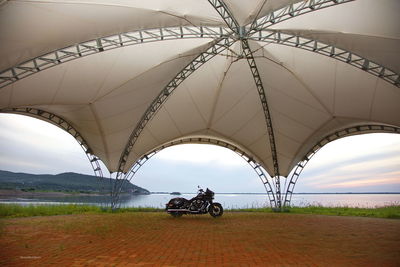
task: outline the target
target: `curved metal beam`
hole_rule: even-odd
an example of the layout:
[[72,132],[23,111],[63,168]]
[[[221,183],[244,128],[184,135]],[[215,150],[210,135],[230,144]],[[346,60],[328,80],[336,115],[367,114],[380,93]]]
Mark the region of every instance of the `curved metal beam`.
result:
[[171,27],[137,31],[118,34],[83,42],[59,49],[26,61],[22,63],[0,72],[0,88],[4,87],[29,76],[52,67],[83,57],[118,48],[145,43],[168,40],[195,38],[220,38],[229,34],[229,29],[221,27],[189,26],[181,26],[179,27]]
[[281,22],[301,15],[337,5],[354,1],[355,0],[307,0],[303,1],[300,1],[271,12],[265,16],[253,22],[250,27],[248,34],[251,35],[259,31],[264,30],[271,26]]
[[276,184],[277,205],[277,209],[281,207],[281,198],[280,179],[279,164],[277,154],[277,150],[272,122],[271,115],[269,111],[269,108],[265,91],[261,78],[258,71],[256,63],[251,50],[248,43],[247,39],[242,39],[242,43],[243,53],[245,55],[256,85],[258,93],[260,98],[264,113],[270,145],[274,169],[274,176],[276,179],[275,186]]
[[138,159],[128,172],[122,177],[122,174],[121,176],[116,178],[115,181],[113,189],[112,187],[111,198],[111,208],[114,209],[118,207],[120,194],[124,185],[127,181],[130,182],[133,177],[137,172],[144,164],[148,160],[161,150],[153,150],[145,155]]
[[209,2],[215,9],[220,15],[231,30],[236,33],[239,33],[240,29],[239,23],[238,23],[233,15],[229,9],[226,5],[223,0],[208,0]]
[[117,189],[117,193],[114,195],[115,199],[113,204],[116,205],[119,201],[119,195],[122,189],[125,182],[126,181],[130,182],[133,177],[146,161],[162,150],[169,147],[182,144],[196,143],[201,144],[210,144],[215,145],[229,149],[237,154],[247,162],[253,169],[257,174],[264,186],[266,190],[270,203],[271,207],[276,207],[276,199],[271,185],[266,174],[263,170],[260,164],[255,161],[252,157],[238,147],[226,142],[211,138],[204,138],[199,137],[195,138],[186,138],[171,142],[164,145],[155,149],[141,157],[131,168],[129,172],[125,176],[122,182],[119,183],[119,187]]
[[350,127],[336,132],[327,136],[322,139],[309,150],[301,161],[297,164],[291,177],[288,185],[286,191],[284,205],[282,206],[286,207],[290,205],[291,200],[295,185],[301,173],[307,164],[314,155],[325,145],[335,140],[345,137],[355,135],[362,133],[395,133],[400,134],[400,127],[380,125],[362,125],[360,126]]
[[187,65],[170,81],[153,101],[147,109],[133,131],[129,138],[124,150],[121,155],[118,169],[117,178],[121,178],[120,177],[124,171],[127,160],[130,153],[133,147],[140,135],[142,131],[154,115],[164,103],[171,93],[187,78],[195,71],[215,56],[219,54],[231,46],[236,40],[229,37],[223,37],[213,42],[211,46],[204,52],[199,55],[191,62]]
[[59,127],[67,132],[74,137],[81,147],[85,153],[91,165],[95,175],[100,178],[104,177],[101,167],[99,163],[100,159],[92,154],[92,150],[88,144],[79,132],[68,122],[62,118],[56,115],[49,112],[37,109],[31,108],[11,108],[9,109],[0,109],[0,113],[7,113],[20,114],[37,118],[48,122]]
[[390,83],[400,88],[400,75],[386,67],[374,62],[373,61],[344,49],[316,40],[303,37],[274,30],[266,30],[264,31],[260,31],[248,38],[250,40],[259,41],[287,46],[302,49],[311,52],[330,57],[332,58],[351,65],[352,66],[365,71]]

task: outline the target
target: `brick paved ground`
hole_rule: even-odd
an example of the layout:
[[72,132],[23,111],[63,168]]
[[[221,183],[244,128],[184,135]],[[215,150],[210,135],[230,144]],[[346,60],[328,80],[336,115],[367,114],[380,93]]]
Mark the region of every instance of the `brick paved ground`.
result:
[[122,214],[78,215],[9,219],[0,219],[0,266],[47,266],[51,265],[64,266],[400,266],[400,220],[287,214],[245,213],[225,213],[222,218],[214,219],[208,215],[173,218],[163,213],[128,213]]

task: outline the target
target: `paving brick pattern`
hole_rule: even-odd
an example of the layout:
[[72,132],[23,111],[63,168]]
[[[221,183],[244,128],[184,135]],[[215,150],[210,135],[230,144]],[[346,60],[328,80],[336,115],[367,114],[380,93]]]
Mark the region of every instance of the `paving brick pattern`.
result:
[[286,214],[249,213],[226,213],[216,220],[208,215],[173,218],[163,213],[94,214],[8,219],[0,219],[0,266],[226,266],[400,266],[400,220],[346,217]]

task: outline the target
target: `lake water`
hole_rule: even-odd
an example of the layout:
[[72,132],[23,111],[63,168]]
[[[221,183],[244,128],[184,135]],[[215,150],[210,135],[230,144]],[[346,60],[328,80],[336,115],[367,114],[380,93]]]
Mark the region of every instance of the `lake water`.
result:
[[[355,207],[379,207],[389,205],[400,205],[400,194],[294,194],[292,198],[292,205],[296,206],[319,205],[330,207],[344,206]],[[0,203],[17,203],[23,205],[34,204],[38,205],[43,204],[78,203],[99,205],[108,202],[107,197],[91,196],[67,196],[69,197],[35,198],[0,199]],[[219,202],[226,208],[253,208],[269,207],[269,203],[265,194],[216,194],[214,202]],[[166,203],[173,197],[177,197],[169,194],[152,194],[150,195],[135,195],[122,197],[121,202],[121,207],[149,207],[164,208]],[[195,194],[183,194],[179,196],[189,199],[195,196]]]

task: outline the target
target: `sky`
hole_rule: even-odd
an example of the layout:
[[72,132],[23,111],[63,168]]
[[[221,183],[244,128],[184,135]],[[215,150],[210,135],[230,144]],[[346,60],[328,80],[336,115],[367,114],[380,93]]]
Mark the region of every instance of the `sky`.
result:
[[[331,142],[323,147],[311,160],[303,171],[296,185],[295,192],[400,192],[400,134],[365,134],[346,138]],[[264,193],[265,189],[252,168],[239,156],[228,149],[210,145],[188,144],[171,147],[163,150],[150,159],[137,173],[132,182],[153,192],[196,192],[198,185],[204,188],[208,187],[216,192],[247,192]],[[66,172],[73,172],[87,174],[93,174],[90,164],[82,149],[72,136],[57,127],[45,122],[25,116],[10,114],[0,114],[0,170],[38,174],[56,174]],[[282,179],[282,184],[285,184],[286,179]]]

